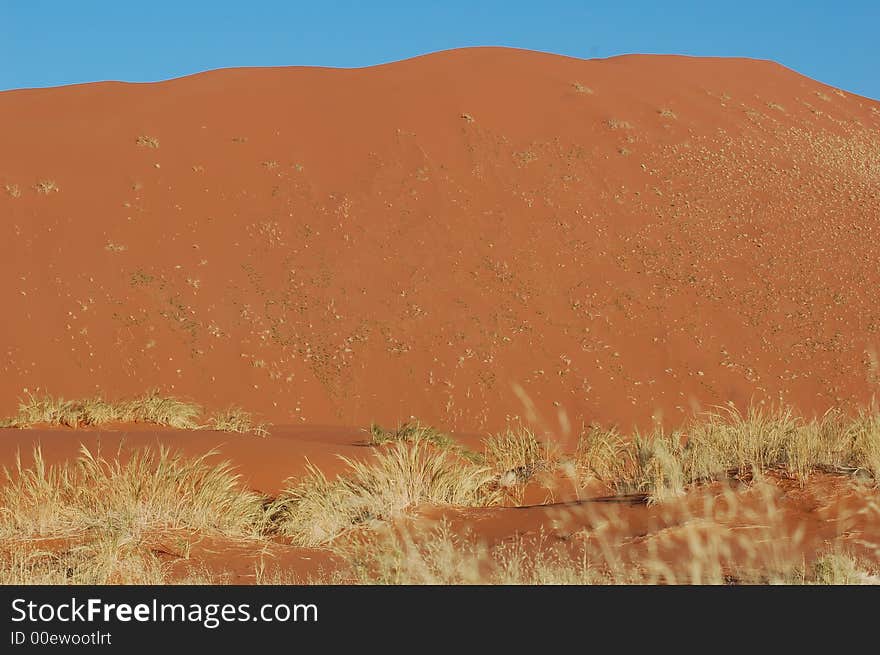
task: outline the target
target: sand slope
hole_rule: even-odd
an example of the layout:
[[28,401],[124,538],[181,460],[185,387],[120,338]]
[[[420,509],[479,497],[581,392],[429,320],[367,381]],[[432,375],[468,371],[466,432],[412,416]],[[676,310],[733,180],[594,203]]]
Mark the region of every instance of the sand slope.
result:
[[497,47],[445,52],[383,66],[352,70],[292,68],[223,70],[156,84],[107,83],[0,93],[0,344],[0,414],[10,413],[26,389],[79,397],[98,392],[115,398],[155,387],[218,407],[235,402],[277,423],[363,425],[373,420],[391,424],[412,415],[447,429],[478,432],[500,427],[512,416],[538,418],[549,431],[582,421],[645,425],[653,415],[673,424],[696,408],[723,402],[782,401],[809,412],[868,399],[880,389],[880,267],[880,103],[832,89],[770,62],[637,55],[591,62]]

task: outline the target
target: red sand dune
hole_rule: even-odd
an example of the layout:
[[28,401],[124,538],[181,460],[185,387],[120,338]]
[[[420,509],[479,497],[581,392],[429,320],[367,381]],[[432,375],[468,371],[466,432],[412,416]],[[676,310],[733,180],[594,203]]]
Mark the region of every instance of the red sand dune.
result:
[[641,56],[585,61],[500,47],[445,52],[367,69],[278,68],[221,70],[154,84],[105,83],[0,93],[0,343],[0,414],[10,414],[24,392],[44,391],[69,397],[134,395],[152,387],[217,408],[236,403],[278,424],[364,425],[373,420],[391,424],[413,415],[449,430],[481,432],[501,427],[512,415],[538,419],[549,430],[584,421],[645,425],[654,416],[675,424],[697,407],[764,400],[791,404],[807,413],[869,400],[878,390],[880,338],[880,103],[822,85],[776,64],[752,60]]

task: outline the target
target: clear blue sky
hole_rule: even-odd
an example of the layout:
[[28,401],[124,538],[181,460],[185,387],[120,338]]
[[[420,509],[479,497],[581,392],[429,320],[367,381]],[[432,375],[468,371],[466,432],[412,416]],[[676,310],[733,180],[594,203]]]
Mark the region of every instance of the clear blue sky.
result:
[[45,86],[101,80],[155,81],[220,67],[284,65],[367,66],[449,48],[480,45],[505,45],[589,58],[628,53],[672,53],[773,59],[815,79],[880,100],[880,0],[795,1],[711,0],[696,1],[546,0],[334,1],[232,0],[0,0],[0,89]]

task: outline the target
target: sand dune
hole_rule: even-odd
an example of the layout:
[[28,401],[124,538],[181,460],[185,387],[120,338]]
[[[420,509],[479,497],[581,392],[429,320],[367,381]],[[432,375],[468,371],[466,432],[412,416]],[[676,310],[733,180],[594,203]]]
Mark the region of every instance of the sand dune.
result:
[[486,431],[532,413],[553,430],[560,420],[644,425],[654,416],[675,424],[695,408],[724,402],[783,401],[811,414],[877,393],[880,326],[878,255],[880,104],[822,85],[769,61],[636,55],[589,61],[501,48],[478,48],[445,52],[366,69],[278,68],[221,70],[154,84],[103,83],[0,93],[0,237],[3,304],[0,409],[10,413],[27,389],[72,396],[137,394],[152,386],[218,407],[235,401],[278,423],[362,425],[372,420],[393,423],[411,416],[455,430]]

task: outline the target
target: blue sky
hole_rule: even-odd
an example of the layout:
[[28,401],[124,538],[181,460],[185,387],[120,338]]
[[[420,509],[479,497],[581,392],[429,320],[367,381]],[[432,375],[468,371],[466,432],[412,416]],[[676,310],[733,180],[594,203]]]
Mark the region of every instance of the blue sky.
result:
[[880,100],[880,48],[875,44],[880,23],[880,0],[796,1],[640,1],[508,0],[374,1],[216,0],[212,2],[177,0],[0,0],[0,89],[46,86],[102,80],[155,81],[220,67],[284,65],[367,66],[449,48],[480,45],[505,45],[589,58],[628,53],[669,53],[773,59],[817,80]]

